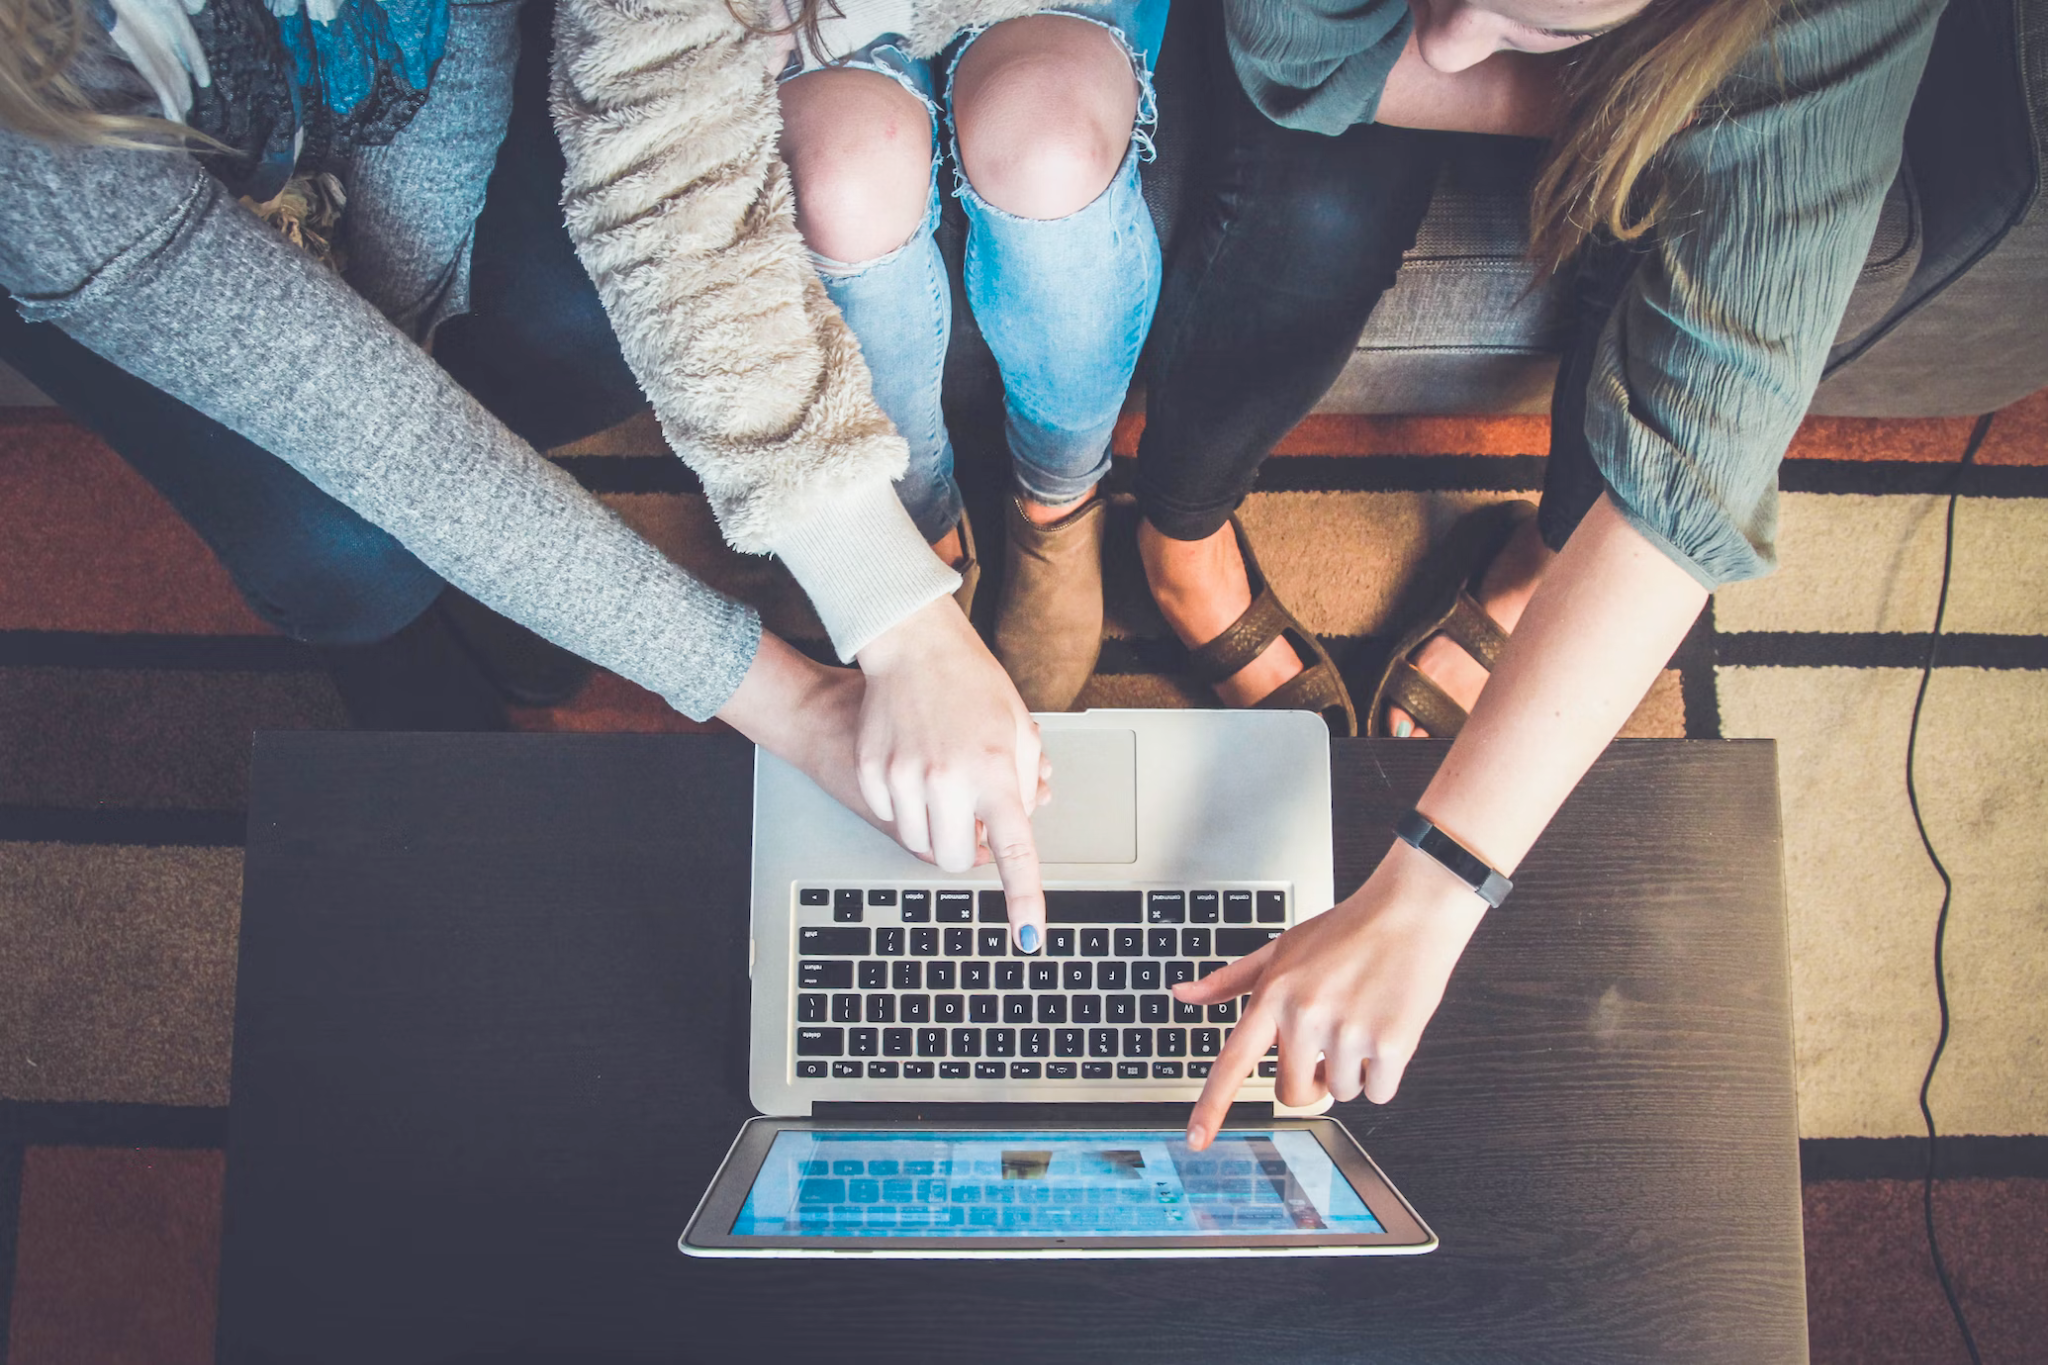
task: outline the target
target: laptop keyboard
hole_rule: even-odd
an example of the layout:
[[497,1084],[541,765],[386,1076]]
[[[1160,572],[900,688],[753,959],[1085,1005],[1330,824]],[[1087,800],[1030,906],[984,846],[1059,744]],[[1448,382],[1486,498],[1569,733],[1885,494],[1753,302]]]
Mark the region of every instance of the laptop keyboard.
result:
[[[1181,1003],[1167,992],[1178,983],[1204,977],[1280,935],[1291,919],[1287,892],[1269,887],[1047,890],[1047,940],[1042,954],[1022,957],[1012,945],[1000,890],[807,885],[798,888],[793,1075],[804,1080],[1182,1081],[1205,1078],[1245,1003],[1242,998],[1204,1007]],[[1270,1055],[1258,1068],[1263,1077],[1275,1074]]]

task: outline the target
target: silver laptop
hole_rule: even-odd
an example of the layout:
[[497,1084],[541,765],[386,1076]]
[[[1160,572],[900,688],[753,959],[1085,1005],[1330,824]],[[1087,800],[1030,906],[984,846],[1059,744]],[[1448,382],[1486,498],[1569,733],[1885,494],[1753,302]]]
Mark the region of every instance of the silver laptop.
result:
[[[765,1116],[743,1132],[681,1243],[692,1254],[778,1254],[854,1250],[869,1254],[1243,1254],[1257,1250],[1420,1251],[1436,1240],[1338,1124],[1286,1114],[1257,1130],[1227,1127],[1207,1154],[1189,1153],[1178,1132],[1243,1004],[1184,1005],[1169,990],[1247,954],[1333,903],[1329,734],[1318,716],[1301,712],[1112,710],[1038,716],[1055,797],[1033,817],[1047,899],[1046,945],[1036,956],[1015,951],[995,870],[949,875],[911,856],[775,757],[757,755],[753,842],[751,1100]],[[1274,1059],[1267,1057],[1238,1099],[1273,1103]],[[1083,1106],[1122,1106],[1112,1126]],[[959,1105],[944,1125],[916,1114]],[[1268,1177],[1244,1182],[1235,1168],[1248,1162]],[[1160,1127],[1132,1126],[1129,1113],[1144,1112]],[[946,1183],[954,1165],[976,1178]],[[1082,1230],[1092,1210],[1108,1222]]]

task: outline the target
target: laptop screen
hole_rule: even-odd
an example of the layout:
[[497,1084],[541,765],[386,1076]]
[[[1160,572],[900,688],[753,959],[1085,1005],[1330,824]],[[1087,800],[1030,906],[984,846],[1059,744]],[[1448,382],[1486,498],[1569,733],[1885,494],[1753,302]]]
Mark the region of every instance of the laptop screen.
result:
[[783,1131],[776,1136],[730,1231],[734,1237],[1147,1237],[1179,1238],[1222,1234],[1241,1239],[1323,1232],[1378,1235],[1384,1229],[1312,1133],[1298,1130],[1229,1129],[1205,1151],[1192,1151],[1178,1131]]

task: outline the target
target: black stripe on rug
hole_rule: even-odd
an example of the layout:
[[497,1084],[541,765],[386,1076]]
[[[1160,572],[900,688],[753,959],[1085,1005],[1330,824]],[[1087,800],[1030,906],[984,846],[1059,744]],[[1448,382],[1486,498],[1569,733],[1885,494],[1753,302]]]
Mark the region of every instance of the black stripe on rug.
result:
[[13,630],[0,632],[0,667],[37,667],[176,671],[301,672],[318,670],[322,665],[313,649],[283,636],[162,635],[128,633],[112,634],[77,632]]
[[0,804],[0,842],[56,842],[76,844],[157,847],[241,847],[245,843],[246,811],[113,808],[84,809]]
[[[1925,661],[1929,638],[1926,633],[1731,632],[1715,636],[1716,661],[1722,666],[1790,667],[1921,668]],[[1942,634],[1937,663],[1943,668],[2048,670],[2048,635]]]
[[[1917,1137],[1805,1139],[1799,1141],[1802,1181],[1895,1179],[1920,1180],[1926,1169],[1927,1140]],[[1937,1140],[1937,1178],[2017,1178],[2048,1179],[2048,1136],[1992,1136],[1956,1135]]]
[[181,1106],[103,1102],[41,1102],[0,1100],[0,1150],[33,1146],[198,1149],[224,1149],[227,1139],[228,1111],[225,1107]]

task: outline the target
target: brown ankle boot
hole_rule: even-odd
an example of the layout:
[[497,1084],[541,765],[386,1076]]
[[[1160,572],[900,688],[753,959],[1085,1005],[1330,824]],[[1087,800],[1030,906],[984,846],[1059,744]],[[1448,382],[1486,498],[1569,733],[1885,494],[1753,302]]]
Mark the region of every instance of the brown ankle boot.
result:
[[1013,496],[1006,519],[1005,574],[995,631],[995,650],[1029,709],[1036,711],[1069,710],[1092,673],[1100,653],[1104,617],[1101,557],[1108,501],[1096,495],[1081,508],[1046,526],[1032,523]]

